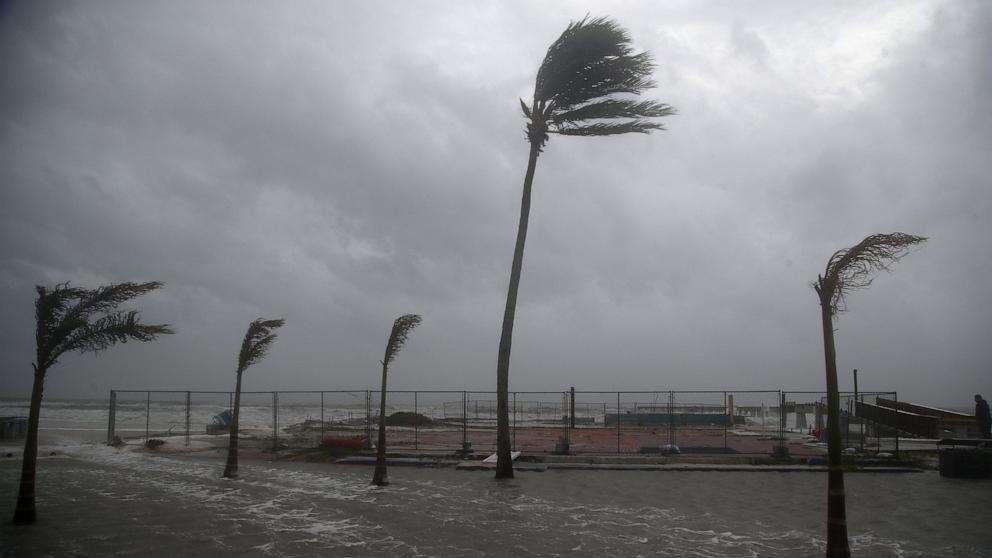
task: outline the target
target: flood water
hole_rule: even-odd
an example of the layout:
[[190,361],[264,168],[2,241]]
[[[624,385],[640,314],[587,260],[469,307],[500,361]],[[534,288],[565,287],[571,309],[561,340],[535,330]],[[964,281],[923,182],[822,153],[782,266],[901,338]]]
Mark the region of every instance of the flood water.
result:
[[[288,462],[242,462],[240,480],[221,480],[221,460],[157,456],[98,445],[83,445],[40,460],[38,494],[39,523],[29,527],[0,526],[0,556],[567,556],[822,557],[824,546],[826,475],[815,473],[560,471],[520,472],[514,480],[496,482],[488,472],[390,467],[390,487],[369,487],[370,467]],[[849,524],[854,554],[862,556],[978,557],[992,555],[991,482],[943,479],[935,472],[847,475]],[[12,513],[20,463],[16,457],[0,458],[0,499]]]

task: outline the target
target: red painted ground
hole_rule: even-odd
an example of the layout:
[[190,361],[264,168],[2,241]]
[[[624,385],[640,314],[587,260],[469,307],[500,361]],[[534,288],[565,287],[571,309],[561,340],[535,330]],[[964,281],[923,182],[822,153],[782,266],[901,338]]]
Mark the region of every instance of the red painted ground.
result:
[[[664,427],[622,428],[580,427],[570,430],[570,454],[579,455],[640,454],[645,447],[645,453],[657,453],[670,442],[669,431]],[[722,428],[702,427],[680,427],[674,431],[674,444],[679,447],[683,455],[700,454],[734,454],[752,456],[769,456],[780,442],[770,436],[749,432],[726,431]],[[463,439],[471,443],[474,452],[494,451],[496,440],[495,429],[468,429],[465,433],[460,429],[443,430],[434,428],[415,430],[411,428],[389,428],[388,433],[388,448],[399,450],[442,451],[454,452],[461,448]],[[532,454],[553,453],[564,431],[561,427],[517,427],[513,433],[514,449]],[[805,447],[803,436],[787,432],[785,443],[792,457],[805,457],[822,455],[825,451],[817,447]]]

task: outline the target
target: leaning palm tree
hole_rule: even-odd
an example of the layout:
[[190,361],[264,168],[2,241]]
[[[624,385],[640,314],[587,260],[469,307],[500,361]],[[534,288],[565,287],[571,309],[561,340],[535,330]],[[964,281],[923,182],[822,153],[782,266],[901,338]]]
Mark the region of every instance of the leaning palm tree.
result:
[[223,477],[234,478],[238,477],[238,446],[240,401],[243,372],[250,366],[260,361],[265,355],[277,336],[273,331],[286,323],[284,319],[267,320],[262,318],[258,318],[251,322],[246,332],[239,355],[236,373],[236,381],[233,414],[230,424],[230,433],[228,454]]
[[530,146],[528,164],[524,180],[520,215],[499,347],[497,377],[497,478],[513,478],[509,424],[508,379],[513,325],[530,209],[532,185],[538,156],[552,133],[569,136],[606,136],[633,132],[646,133],[663,128],[662,124],[645,119],[672,115],[676,112],[671,106],[655,101],[638,101],[635,96],[655,85],[650,76],[654,66],[648,53],[633,53],[629,34],[615,22],[606,18],[584,19],[571,23],[550,47],[538,72],[531,104],[520,101],[524,116],[528,119],[526,133]]
[[73,287],[67,282],[50,289],[36,285],[38,297],[35,304],[36,318],[36,362],[32,363],[34,377],[18,498],[13,519],[14,524],[30,524],[36,521],[35,490],[39,419],[46,373],[67,352],[98,352],[128,340],[151,341],[159,335],[174,333],[168,324],[152,325],[139,323],[139,312],[117,310],[118,306],[134,298],[161,287],[163,283],[158,282],[113,284],[92,289]]
[[385,463],[386,445],[386,392],[388,367],[406,341],[409,333],[422,322],[421,316],[414,314],[405,314],[395,320],[386,346],[384,358],[382,362],[382,380],[380,400],[380,412],[376,462],[372,482],[375,486],[383,486],[388,484],[387,472]]
[[846,522],[846,501],[841,456],[840,409],[833,322],[839,313],[846,310],[846,296],[850,291],[868,287],[879,270],[889,271],[891,264],[900,260],[912,246],[924,242],[926,238],[897,232],[890,234],[877,234],[869,236],[853,247],[835,252],[829,260],[824,273],[812,284],[820,299],[825,356],[827,401],[828,478],[827,540],[826,557],[831,558],[845,558],[850,556]]

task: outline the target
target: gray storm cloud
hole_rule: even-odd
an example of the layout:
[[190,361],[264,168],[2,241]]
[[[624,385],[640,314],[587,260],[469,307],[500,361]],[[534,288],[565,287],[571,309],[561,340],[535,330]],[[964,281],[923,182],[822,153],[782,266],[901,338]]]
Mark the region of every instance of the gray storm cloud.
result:
[[396,315],[423,314],[424,323],[395,366],[390,387],[494,389],[497,341],[527,152],[517,98],[528,94],[544,51],[570,20],[588,13],[614,16],[657,61],[655,98],[679,108],[664,132],[602,139],[552,138],[539,164],[514,339],[510,389],[823,389],[823,365],[817,299],[810,286],[832,253],[876,232],[905,231],[931,240],[851,300],[836,326],[840,369],[860,368],[863,389],[897,390],[904,399],[966,408],[974,392],[992,392],[988,351],[990,316],[992,123],[986,102],[992,86],[992,7],[983,2],[901,2],[736,6],[579,2],[532,5],[438,2],[410,5],[383,2],[298,4],[6,3],[0,14],[0,297],[0,368],[4,396],[26,396],[31,382],[34,285],[67,281],[86,286],[125,280],[162,280],[166,289],[137,301],[146,321],[173,323],[177,334],[148,345],[128,344],[96,356],[67,355],[48,378],[48,396],[104,397],[110,388],[229,389],[244,324],[258,316],[287,318],[278,346],[246,379],[248,389],[362,389],[374,387],[380,350]]

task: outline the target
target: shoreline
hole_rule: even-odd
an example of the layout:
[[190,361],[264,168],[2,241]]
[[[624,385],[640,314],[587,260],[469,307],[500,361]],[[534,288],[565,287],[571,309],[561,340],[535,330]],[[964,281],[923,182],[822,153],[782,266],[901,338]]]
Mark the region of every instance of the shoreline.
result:
[[[550,470],[663,471],[811,472],[827,472],[824,458],[794,457],[779,458],[772,455],[746,455],[714,453],[682,455],[641,454],[633,455],[600,454],[567,455],[545,454],[524,454],[514,464],[514,470],[540,472]],[[269,440],[245,436],[240,439],[239,459],[249,461],[322,463],[371,467],[376,462],[373,450],[343,451],[320,447],[272,449],[265,447]],[[186,447],[181,436],[160,438],[165,443],[153,449],[146,448],[143,444],[126,444],[119,449],[155,456],[199,459],[211,461],[223,461],[227,454],[227,436],[198,436]],[[389,450],[387,454],[386,465],[401,467],[451,468],[457,470],[492,470],[496,465],[482,462],[489,453],[474,453],[464,457],[448,452]],[[923,451],[908,459],[876,458],[865,456],[852,457],[846,472],[891,473],[919,472],[936,469],[936,458],[927,455],[931,451]]]
[[[580,470],[635,471],[735,471],[758,472],[826,472],[825,454],[777,457],[771,454],[706,453],[640,454],[584,453],[577,455],[546,453],[523,454],[514,464],[515,471]],[[228,435],[195,434],[190,436],[188,446],[184,435],[151,438],[164,443],[150,449],[141,441],[132,441],[115,447],[96,441],[76,443],[54,442],[42,443],[39,447],[39,459],[73,454],[73,448],[88,447],[104,447],[154,456],[223,462],[227,454]],[[349,451],[319,447],[290,447],[270,448],[271,439],[245,433],[240,437],[239,460],[262,462],[301,462],[349,465],[374,465],[375,453],[371,450]],[[936,469],[936,442],[905,450],[899,459],[873,456],[869,454],[848,456],[849,462],[846,472],[894,473],[917,472]],[[462,455],[447,451],[412,450],[400,448],[387,452],[387,466],[448,468],[459,470],[489,470],[495,465],[482,462],[489,452],[478,452]],[[23,441],[8,441],[0,443],[0,459],[20,459],[23,452]]]

